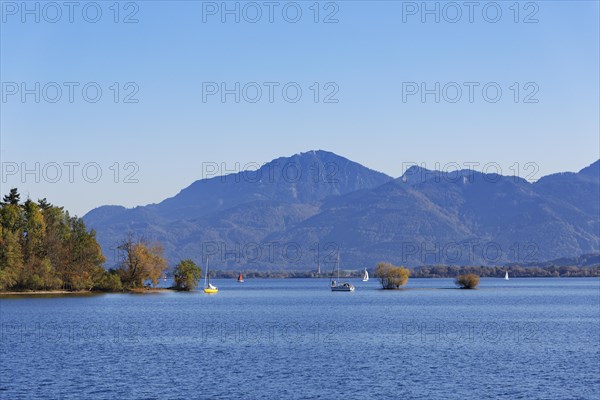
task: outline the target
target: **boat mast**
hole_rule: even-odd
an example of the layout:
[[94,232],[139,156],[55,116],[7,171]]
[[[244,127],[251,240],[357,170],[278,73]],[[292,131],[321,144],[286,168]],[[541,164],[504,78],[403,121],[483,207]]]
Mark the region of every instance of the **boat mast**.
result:
[[205,288],[209,286],[207,286],[208,278],[209,267],[208,260],[208,255],[206,258],[206,267],[205,280],[204,284]]
[[336,281],[334,281],[335,275],[336,263],[335,265],[334,263],[334,268],[332,269],[331,278],[332,283]]

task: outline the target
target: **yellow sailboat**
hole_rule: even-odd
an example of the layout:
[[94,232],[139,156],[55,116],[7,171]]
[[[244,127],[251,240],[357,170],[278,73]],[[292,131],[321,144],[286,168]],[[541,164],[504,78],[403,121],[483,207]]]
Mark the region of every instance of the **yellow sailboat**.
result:
[[206,269],[204,287],[204,292],[208,294],[214,294],[218,293],[218,288],[210,283],[208,256],[206,259]]

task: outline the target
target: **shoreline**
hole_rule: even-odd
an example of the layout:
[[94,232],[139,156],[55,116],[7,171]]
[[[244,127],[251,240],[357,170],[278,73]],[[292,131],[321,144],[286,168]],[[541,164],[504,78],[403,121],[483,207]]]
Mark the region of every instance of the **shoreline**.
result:
[[99,293],[103,292],[84,291],[84,290],[79,291],[57,290],[38,290],[40,291],[32,290],[27,291],[9,291],[5,292],[0,290],[0,295],[28,295],[37,294],[41,295],[46,294],[84,294]]
[[167,288],[151,288],[149,289],[136,289],[124,291],[117,291],[113,292],[107,291],[99,291],[81,290],[77,291],[59,290],[51,290],[29,291],[0,291],[0,296],[41,295],[87,295],[110,294],[146,294],[176,291],[175,289]]

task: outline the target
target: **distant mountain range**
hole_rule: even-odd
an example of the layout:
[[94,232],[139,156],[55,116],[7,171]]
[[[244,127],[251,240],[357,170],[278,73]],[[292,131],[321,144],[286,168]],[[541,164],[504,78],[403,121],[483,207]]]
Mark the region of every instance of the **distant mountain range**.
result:
[[172,265],[182,258],[191,258],[202,264],[206,255],[210,255],[212,265],[219,269],[302,270],[331,268],[339,251],[342,268],[371,267],[381,260],[409,266],[438,264],[457,265],[497,265],[507,263],[523,264],[600,252],[600,160],[576,173],[552,174],[532,183],[520,178],[467,170],[441,172],[412,167],[397,180],[327,151],[311,151],[271,161],[255,171],[247,171],[196,181],[176,195],[159,203],[128,209],[118,206],[102,206],[83,216],[87,226],[96,230],[98,239],[107,257],[107,266],[112,266],[117,243],[129,233],[163,244],[167,258]]

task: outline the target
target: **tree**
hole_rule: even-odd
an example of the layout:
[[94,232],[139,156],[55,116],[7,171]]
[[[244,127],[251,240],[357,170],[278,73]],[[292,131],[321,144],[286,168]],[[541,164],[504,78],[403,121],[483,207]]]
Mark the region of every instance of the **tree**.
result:
[[183,290],[188,291],[193,290],[197,287],[198,283],[201,278],[201,268],[194,263],[191,259],[186,259],[179,262],[174,272],[174,277],[176,288],[179,290]]
[[157,245],[149,245],[142,240],[136,240],[130,235],[122,241],[118,248],[123,254],[118,267],[118,272],[125,288],[129,289],[143,287],[145,281],[151,280],[154,286],[158,285],[158,280],[167,267],[167,263],[163,256],[163,250],[161,246]]
[[89,290],[93,287],[94,283],[92,278],[97,267],[101,267],[105,261],[100,247],[96,240],[94,230],[88,232],[82,219],[75,217],[68,219],[69,229],[68,237],[65,242],[68,263],[63,264],[62,276],[67,290]]
[[22,208],[17,204],[12,204],[2,203],[0,211],[0,222],[5,229],[10,231],[14,233],[21,234],[25,224],[23,212]]
[[44,246],[46,227],[43,215],[38,205],[29,199],[23,205],[25,224],[21,243],[23,255],[24,266],[19,281],[20,286],[36,290],[47,289],[56,289],[60,287],[60,280],[56,279],[56,274],[50,261],[46,256],[46,252]]
[[62,208],[52,206],[52,207],[45,209],[41,206],[46,228],[44,243],[45,256],[48,257],[57,274],[63,282],[63,289],[67,290],[71,289],[70,276],[69,272],[74,262],[74,258],[71,254],[71,248],[70,243],[72,236],[71,227],[72,227],[68,213],[63,212]]
[[400,267],[395,266],[389,263],[381,262],[377,265],[374,276],[378,278],[383,289],[397,289],[406,284],[410,275],[410,270],[406,268],[400,266]]
[[459,275],[455,280],[455,284],[461,288],[464,289],[472,289],[476,288],[479,283],[480,279],[481,278],[477,275],[473,274],[468,274],[464,275]]
[[95,273],[105,261],[95,237],[95,231],[88,231],[80,218],[71,218],[63,208],[54,206],[44,199],[36,203],[28,199],[23,205],[19,204],[19,195],[17,189],[12,189],[0,205],[0,290],[32,290],[49,289],[90,290],[94,285]]
[[18,278],[21,274],[23,267],[23,261],[21,247],[17,235],[9,230],[5,229],[0,224],[0,239],[1,243],[0,250],[0,290],[6,290],[16,285]]
[[21,277],[20,282],[23,288],[34,290],[48,290],[57,289],[61,287],[62,282],[58,276],[56,276],[55,272],[48,258],[41,259],[36,259],[35,264],[29,273]]
[[46,198],[44,198],[38,200],[38,205],[42,211],[52,208],[52,204],[48,203]]
[[101,291],[113,292],[122,291],[123,287],[121,280],[116,270],[111,269],[108,271],[102,267],[96,268],[96,272],[93,278],[94,284],[93,289]]
[[24,261],[23,240],[25,233],[25,218],[23,209],[19,204],[20,195],[18,194],[17,189],[11,189],[10,194],[5,196],[3,201],[0,205],[0,217],[1,235],[2,246],[0,246],[0,290],[8,290],[19,286],[26,275],[24,272],[25,265]]
[[12,188],[9,193],[9,194],[4,196],[3,199],[3,204],[5,204],[18,205],[20,201],[20,195],[18,192],[17,188]]

